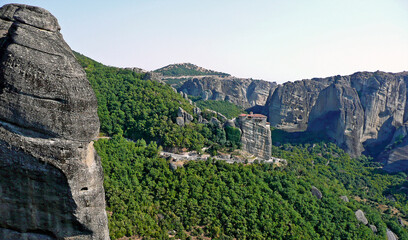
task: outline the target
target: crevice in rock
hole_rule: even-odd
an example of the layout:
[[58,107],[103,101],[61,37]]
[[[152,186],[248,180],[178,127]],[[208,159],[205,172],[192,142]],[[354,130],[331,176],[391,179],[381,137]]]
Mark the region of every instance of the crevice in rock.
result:
[[58,57],[63,58],[63,56],[61,55],[49,52],[40,50],[26,45],[23,45],[18,43],[12,42],[15,44],[26,48],[31,50],[40,52],[46,54],[47,54]]
[[37,99],[49,101],[52,101],[57,102],[62,104],[66,104],[69,102],[66,100],[61,98],[57,98],[45,97],[32,94],[28,93],[27,93],[20,91],[13,86],[9,84],[4,84],[4,87],[2,88],[8,88],[10,92],[11,92],[25,96],[31,97]]
[[0,125],[9,131],[13,132],[14,133],[19,134],[26,137],[39,138],[47,139],[52,138],[57,136],[53,136],[48,133],[41,131],[38,130],[38,128],[35,128],[23,126],[20,125],[0,118]]

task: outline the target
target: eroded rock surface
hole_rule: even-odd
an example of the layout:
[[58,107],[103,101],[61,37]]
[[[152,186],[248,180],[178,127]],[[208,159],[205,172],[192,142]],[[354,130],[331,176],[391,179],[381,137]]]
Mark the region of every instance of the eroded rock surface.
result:
[[347,80],[340,77],[331,85],[320,92],[315,104],[310,112],[308,130],[313,131],[323,131],[341,147],[347,151],[351,156],[359,156],[363,150],[361,139],[364,121],[364,112],[358,97],[357,91],[351,87]]
[[323,196],[320,190],[314,186],[312,186],[311,192],[313,196],[314,196],[318,199],[320,200]]
[[267,160],[271,159],[271,150],[272,146],[271,131],[269,123],[266,122],[266,116],[258,114],[242,114],[237,120],[237,125],[241,130],[241,138],[242,150],[246,151],[262,159]]
[[327,87],[334,79],[317,80],[313,79],[311,80],[305,80],[293,82],[288,82],[279,86],[273,91],[272,91],[266,102],[266,107],[268,110],[268,119],[273,126],[290,131],[301,131],[306,130],[310,112],[315,103],[320,91]]
[[[394,144],[391,150],[386,148],[394,143],[395,135],[408,122],[408,107],[407,100],[408,72],[394,73],[378,72],[360,72],[347,76],[336,76],[327,78],[306,80],[286,83],[278,86],[269,97],[265,107],[268,111],[268,116],[272,126],[291,131],[317,131],[326,135],[353,156],[358,156],[363,153],[376,157],[380,156],[379,160],[387,163],[389,171],[402,171],[408,169],[408,160],[405,156],[408,151],[404,144],[398,146]],[[406,136],[406,131],[400,135]]]
[[359,221],[365,225],[369,224],[368,223],[368,220],[367,220],[363,211],[359,209],[359,210],[356,211],[355,214],[356,217],[358,221]]
[[109,239],[103,185],[103,175],[100,160],[94,149],[92,140],[98,135],[99,127],[96,99],[84,72],[60,34],[58,22],[48,11],[37,7],[15,4],[0,7],[0,217],[0,239]]
[[184,126],[186,124],[191,123],[194,119],[192,115],[186,112],[183,108],[179,107],[178,112],[178,114],[176,119],[176,123],[181,126]]
[[271,90],[272,91],[276,88],[276,83],[259,80],[235,78],[236,77],[220,77],[214,76],[198,77],[198,76],[188,80],[180,87],[178,89],[190,95],[199,96],[204,100],[217,100],[228,101],[244,108],[249,108],[258,105],[264,106]]

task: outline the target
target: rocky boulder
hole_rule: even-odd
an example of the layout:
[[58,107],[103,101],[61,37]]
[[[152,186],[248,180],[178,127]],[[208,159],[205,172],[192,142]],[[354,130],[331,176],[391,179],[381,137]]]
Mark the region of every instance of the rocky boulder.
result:
[[176,122],[178,125],[183,126],[186,124],[191,123],[193,120],[194,119],[192,115],[186,112],[183,108],[179,107]]
[[376,226],[374,225],[369,225],[370,229],[374,232],[372,233],[377,233],[378,231]]
[[314,186],[312,186],[311,191],[312,195],[316,197],[316,198],[320,200],[323,196],[320,190]]
[[340,199],[344,201],[345,202],[349,202],[349,200],[347,196],[340,196]]
[[[408,123],[408,72],[394,73],[378,72],[359,72],[346,76],[337,76],[290,82],[280,85],[271,93],[264,108],[268,110],[268,116],[271,126],[290,131],[318,131],[330,138],[337,144],[353,156],[358,156],[362,153],[375,157],[389,165],[387,171],[401,171],[408,168],[408,160],[402,156],[406,155],[405,146],[401,145],[393,151],[384,148],[393,144],[396,133],[400,131],[406,136],[406,129],[404,125]],[[384,150],[388,151],[381,155]]]
[[367,220],[363,211],[359,209],[359,211],[358,209],[355,213],[355,215],[358,221],[362,222],[365,226],[366,225],[368,224],[368,220]]
[[394,233],[389,229],[387,229],[386,236],[387,236],[387,240],[398,240],[398,238],[396,234]]
[[313,80],[305,80],[293,82],[288,82],[278,86],[275,90],[271,92],[266,102],[265,106],[268,111],[268,119],[272,126],[291,131],[301,131],[306,130],[310,112],[321,90],[327,87],[334,79],[328,79],[323,81],[311,79]]
[[77,239],[81,240],[96,239],[109,239],[103,184],[103,174],[99,157],[94,149],[92,140],[99,134],[99,124],[96,98],[83,70],[76,60],[71,50],[62,38],[57,20],[47,11],[37,7],[15,4],[0,7],[0,216],[0,239]]

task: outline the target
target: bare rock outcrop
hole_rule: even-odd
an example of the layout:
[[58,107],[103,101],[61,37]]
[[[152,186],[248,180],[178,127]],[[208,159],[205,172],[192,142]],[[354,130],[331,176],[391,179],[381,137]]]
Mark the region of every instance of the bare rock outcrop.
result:
[[363,143],[365,149],[372,155],[378,155],[379,151],[383,150],[382,146],[387,145],[390,140],[393,136],[396,129],[402,126],[404,122],[404,113],[406,106],[407,89],[404,80],[404,74],[393,74],[381,72],[370,73],[364,72],[359,72],[350,76],[350,84],[357,92],[364,111],[364,122],[360,142]]
[[345,196],[340,196],[340,199],[344,201],[345,202],[349,202],[349,201],[348,197],[344,195]]
[[316,198],[320,200],[321,198],[322,200],[323,195],[319,189],[314,186],[312,186],[311,191],[312,195],[316,197]]
[[367,220],[363,211],[359,209],[359,210],[356,211],[355,214],[356,217],[358,221],[359,221],[365,225],[369,224],[368,223],[368,220]]
[[31,239],[109,239],[103,184],[103,173],[99,157],[94,149],[92,140],[97,137],[99,130],[96,98],[83,70],[76,60],[71,50],[62,37],[57,19],[47,11],[37,7],[15,4],[0,7],[0,227],[0,239],[8,240]]
[[[395,172],[404,171],[408,170],[408,124],[404,124],[404,125],[396,130],[390,142],[383,152],[379,155],[378,160],[385,164],[384,170],[391,172]],[[395,199],[391,194],[391,197],[395,200]]]
[[264,106],[271,90],[272,91],[276,88],[276,83],[259,80],[237,78],[228,76],[228,77],[209,76],[201,77],[197,76],[186,81],[177,89],[190,95],[199,96],[204,100],[217,100],[228,101],[244,108],[249,108],[258,105]]
[[184,126],[186,124],[191,123],[194,119],[194,117],[183,109],[184,108],[179,107],[178,112],[177,118],[176,119],[176,123],[180,126]]
[[391,165],[388,171],[400,171],[408,169],[408,160],[405,156],[408,151],[402,143],[399,147],[394,145],[392,151],[384,148],[393,144],[396,132],[404,130],[404,125],[408,123],[408,107],[407,100],[408,72],[393,73],[378,72],[359,72],[346,76],[340,76],[291,82],[279,85],[268,98],[265,109],[268,109],[268,117],[272,126],[291,131],[320,131],[325,134],[354,157],[364,153],[374,157],[381,156],[377,159]]
[[241,114],[239,118],[236,119],[237,123],[236,125],[241,129],[241,138],[242,150],[246,151],[262,159],[267,160],[271,159],[271,153],[272,143],[270,125],[266,121],[266,116],[250,113],[252,114]]
[[310,112],[315,103],[320,91],[327,87],[333,79],[318,80],[313,79],[311,80],[305,80],[293,82],[288,82],[279,86],[273,91],[272,91],[266,102],[266,107],[268,110],[268,119],[273,126],[290,131],[301,131],[306,130]]
[[315,104],[313,107],[309,117],[308,131],[323,131],[336,142],[336,144],[344,149],[353,156],[359,156],[363,150],[361,139],[364,121],[364,112],[359,100],[359,98],[356,90],[350,86],[347,80],[343,79],[339,76],[334,83],[320,92]]
[[377,233],[378,231],[376,226],[374,225],[369,225],[370,229],[374,232],[372,233]]
[[396,234],[389,229],[387,229],[386,236],[387,236],[387,240],[397,240],[399,239]]

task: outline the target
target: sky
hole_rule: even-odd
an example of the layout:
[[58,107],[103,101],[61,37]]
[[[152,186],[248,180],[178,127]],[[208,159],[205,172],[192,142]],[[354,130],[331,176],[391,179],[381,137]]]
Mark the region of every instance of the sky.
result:
[[351,74],[358,71],[373,71],[400,72],[408,69],[408,0],[228,0],[123,0],[119,1],[95,0],[67,0],[63,1],[51,0],[2,0],[2,3],[21,3],[38,6],[49,10],[58,20],[62,28],[61,32],[72,49],[107,65],[122,67],[138,67],[148,70],[153,70],[170,64],[188,62],[210,69],[228,73],[237,77],[261,79],[280,83],[309,78]]

